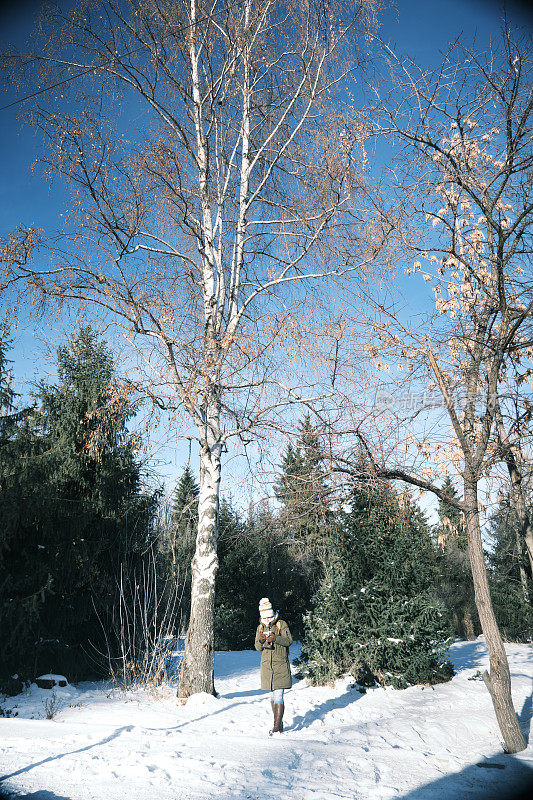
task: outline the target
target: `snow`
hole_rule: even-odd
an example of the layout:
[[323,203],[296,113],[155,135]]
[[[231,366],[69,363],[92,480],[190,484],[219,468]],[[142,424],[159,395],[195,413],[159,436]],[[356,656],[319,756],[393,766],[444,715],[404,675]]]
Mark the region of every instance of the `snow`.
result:
[[[450,682],[433,687],[415,686],[403,691],[375,688],[360,693],[347,675],[332,687],[311,687],[298,680],[286,695],[285,734],[268,737],[271,715],[269,696],[259,690],[259,654],[254,651],[216,654],[215,674],[218,699],[204,693],[191,697],[185,705],[175,699],[175,688],[122,692],[98,682],[55,687],[57,711],[53,719],[46,719],[45,705],[52,693],[34,685],[25,693],[0,702],[8,718],[0,718],[0,773],[6,774],[2,787],[13,798],[29,796],[34,800],[145,800],[146,796],[167,800],[365,800],[400,798],[407,800],[488,800],[533,775],[533,739],[530,735],[532,710],[533,651],[526,645],[506,645],[513,677],[513,699],[529,743],[528,749],[517,756],[503,755],[498,728],[489,696],[479,673],[488,665],[487,650],[482,637],[473,642],[456,642],[450,652],[458,673]],[[298,655],[298,645],[292,646],[291,657]]]
[[68,683],[67,678],[63,675],[48,673],[40,676],[35,680],[43,680],[54,681],[58,684],[62,682]]

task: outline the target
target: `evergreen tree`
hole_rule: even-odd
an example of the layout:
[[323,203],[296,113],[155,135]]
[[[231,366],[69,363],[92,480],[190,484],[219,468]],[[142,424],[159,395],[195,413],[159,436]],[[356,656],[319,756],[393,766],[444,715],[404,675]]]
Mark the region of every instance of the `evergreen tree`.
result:
[[[73,679],[89,673],[91,646],[94,653],[107,648],[107,631],[102,629],[110,624],[120,581],[137,568],[153,533],[155,497],[142,494],[132,438],[125,425],[134,412],[115,379],[112,354],[90,328],[82,328],[57,354],[59,383],[55,387],[41,384],[36,395],[36,407],[16,443],[24,453],[17,466],[5,472],[2,493],[8,496],[18,493],[18,506],[4,516],[7,546],[3,558],[1,587],[4,612],[8,607],[6,623],[13,636],[12,647],[2,654],[4,670],[24,671],[33,676],[39,671],[64,670]],[[25,621],[20,617],[29,601],[32,612]]]
[[217,548],[219,563],[215,601],[215,648],[219,650],[234,650],[249,649],[252,636],[255,632],[258,613],[257,609],[258,601],[254,588],[259,585],[262,562],[260,544],[250,527],[242,521],[238,513],[227,499],[223,498],[219,509],[219,536]]
[[267,507],[262,507],[245,521],[228,501],[223,499],[220,510],[218,551],[219,561],[215,607],[215,645],[217,649],[239,650],[252,648],[256,628],[259,620],[258,603],[261,596],[268,596],[276,609],[288,623],[295,637],[301,636],[303,615],[309,604],[309,588],[308,577],[301,560],[287,541],[276,515]]
[[0,326],[0,417],[2,424],[0,431],[0,435],[5,436],[4,427],[8,418],[8,413],[13,409],[14,396],[14,392],[12,388],[12,373],[8,365],[7,353],[12,342],[9,338],[9,331],[8,327],[5,323]]
[[496,511],[492,516],[490,522],[490,531],[492,539],[492,548],[488,554],[490,587],[494,610],[503,637],[507,641],[529,642],[533,640],[533,609],[531,601],[533,597],[533,581],[528,569],[528,561],[524,553],[519,520],[507,494],[502,498]]
[[190,564],[194,554],[198,522],[198,509],[199,487],[188,465],[184,471],[176,488],[174,494],[167,535],[167,548],[170,572],[173,578],[179,585],[179,594],[182,599],[181,607],[182,615],[182,626],[186,625],[189,613],[191,578]]
[[282,462],[280,478],[275,488],[276,497],[282,504],[282,518],[285,529],[291,535],[295,544],[301,548],[320,553],[328,540],[328,527],[330,520],[329,502],[327,481],[323,468],[323,456],[318,432],[311,423],[310,416],[306,415],[300,423],[295,447],[289,443]]
[[[474,598],[474,590],[470,564],[467,549],[467,541],[462,512],[450,503],[440,501],[439,508],[440,523],[436,529],[439,575],[437,591],[438,597],[446,609],[456,636],[466,639],[474,639],[481,629]],[[451,480],[448,476],[441,487],[450,496],[458,499],[458,494]]]
[[385,484],[379,490],[362,486],[356,490],[340,538],[332,540],[325,566],[325,573],[306,620],[303,648],[303,672],[315,683],[326,683],[349,671],[361,683],[377,681],[381,685],[391,685],[401,688],[414,683],[434,683],[448,678],[453,672],[446,655],[450,635],[442,611],[433,596],[436,571],[434,550],[427,525],[420,511],[403,497],[403,506],[393,489]]
[[330,539],[335,533],[337,523],[335,514],[331,506],[331,494],[324,466],[324,459],[320,437],[316,429],[311,423],[310,416],[306,415],[299,425],[295,445],[289,442],[281,464],[281,473],[275,488],[275,494],[281,506],[277,524],[284,539],[288,542],[293,561],[298,564],[298,571],[304,574],[307,587],[305,605],[307,606],[310,598],[323,574],[323,563]]
[[[32,640],[33,626],[38,618],[44,602],[44,593],[49,580],[35,586],[35,591],[19,591],[24,582],[26,572],[32,569],[32,558],[34,550],[25,536],[16,536],[18,520],[22,514],[28,515],[37,504],[38,483],[34,483],[32,471],[28,467],[33,438],[28,433],[28,420],[32,409],[17,410],[15,405],[16,397],[12,387],[12,376],[7,355],[11,342],[7,325],[0,327],[0,629],[2,633],[2,647],[0,651],[0,684],[3,690],[10,693],[16,693],[22,689],[21,665],[27,657],[26,648]],[[14,574],[10,566],[13,558],[18,558],[24,571],[22,576]]]
[[[258,508],[251,521],[252,529],[257,545],[260,569],[256,586],[261,588],[258,599],[263,596],[268,596],[274,607],[288,624],[294,636],[299,638],[303,632],[303,616],[308,609],[316,574],[310,567],[310,560],[306,551],[299,547],[295,547],[292,538],[288,537],[284,522],[277,513],[266,505]],[[258,621],[257,602],[256,604],[256,625]]]
[[[277,516],[268,509],[262,508],[245,520],[228,498],[222,498],[219,511],[217,551],[219,562],[215,600],[215,648],[221,650],[248,649],[252,644],[258,618],[258,602],[261,596],[268,595],[297,634],[302,631],[302,618],[310,599],[309,576],[309,561],[300,548],[295,548],[294,543]],[[190,562],[194,554],[198,515],[198,501],[199,489],[190,468],[186,468],[176,488],[167,530],[166,545],[167,559],[175,579],[180,583],[179,593],[182,598],[182,625],[186,624],[189,612],[190,574]]]
[[13,440],[23,421],[28,417],[30,410],[26,408],[21,410],[16,410],[16,400],[17,396],[12,386],[13,378],[12,370],[9,365],[11,363],[7,357],[12,341],[7,323],[3,322],[0,326],[0,465],[10,458],[10,444]]

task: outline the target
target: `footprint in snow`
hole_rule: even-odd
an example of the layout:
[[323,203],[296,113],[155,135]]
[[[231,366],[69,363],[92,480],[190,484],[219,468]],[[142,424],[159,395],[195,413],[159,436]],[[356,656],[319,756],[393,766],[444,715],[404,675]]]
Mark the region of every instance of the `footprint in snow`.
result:
[[270,780],[272,780],[276,777],[274,773],[269,769],[264,769],[266,770],[262,770],[262,775]]
[[298,752],[294,752],[293,755],[293,760],[288,764],[288,768],[292,770],[293,770],[297,769],[300,765],[302,758],[302,754]]

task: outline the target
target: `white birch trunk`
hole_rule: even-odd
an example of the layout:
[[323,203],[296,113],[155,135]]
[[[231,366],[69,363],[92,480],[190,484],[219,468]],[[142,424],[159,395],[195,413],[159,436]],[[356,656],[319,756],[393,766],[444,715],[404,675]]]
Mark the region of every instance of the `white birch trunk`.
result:
[[196,136],[202,231],[198,246],[202,262],[202,275],[204,310],[204,394],[200,424],[200,481],[198,527],[195,552],[191,565],[191,610],[178,688],[178,697],[186,697],[199,692],[214,694],[214,616],[215,578],[218,567],[218,558],[216,552],[222,441],[220,427],[219,377],[217,367],[219,345],[216,329],[216,307],[215,270],[216,258],[212,217],[209,199],[208,173],[209,167],[203,124],[202,101],[196,42],[196,1],[191,0],[191,17],[193,24],[190,34],[189,52]]
[[215,578],[218,567],[217,546],[219,494],[221,471],[221,443],[215,409],[215,416],[208,428],[210,434],[202,445],[200,455],[200,479],[198,528],[195,553],[191,566],[192,579],[190,620],[185,643],[185,649],[177,693],[179,697],[186,697],[198,692],[206,692],[215,695],[214,680],[214,616]]

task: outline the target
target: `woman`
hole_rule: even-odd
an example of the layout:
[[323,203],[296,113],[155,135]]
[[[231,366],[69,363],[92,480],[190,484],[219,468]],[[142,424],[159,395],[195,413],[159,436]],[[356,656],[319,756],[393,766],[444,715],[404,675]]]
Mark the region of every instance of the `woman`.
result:
[[283,732],[284,697],[284,690],[291,688],[292,680],[289,662],[289,647],[293,641],[288,625],[275,614],[268,598],[262,598],[259,603],[260,623],[257,629],[255,639],[255,649],[262,652],[261,659],[261,688],[271,692],[271,703],[274,719],[274,724],[270,734]]

